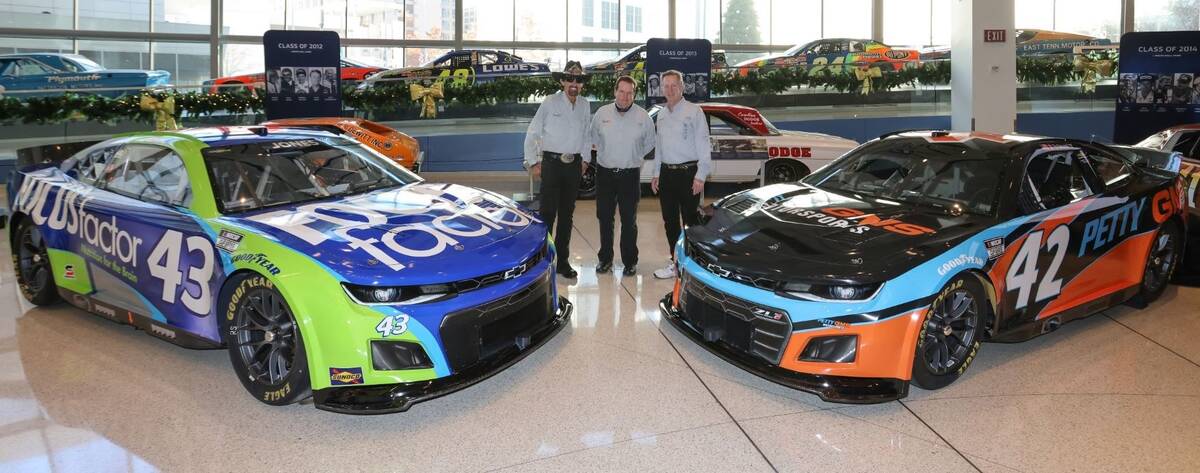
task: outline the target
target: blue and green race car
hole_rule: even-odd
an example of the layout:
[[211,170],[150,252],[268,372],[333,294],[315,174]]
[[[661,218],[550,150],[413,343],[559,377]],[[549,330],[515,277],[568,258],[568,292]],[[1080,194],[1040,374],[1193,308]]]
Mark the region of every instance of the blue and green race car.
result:
[[461,389],[503,370],[546,342],[564,326],[573,307],[555,291],[554,249],[538,216],[501,195],[463,186],[428,183],[356,141],[327,132],[283,127],[232,127],[123,135],[91,146],[63,160],[20,168],[9,184],[11,246],[20,289],[26,299],[42,306],[62,299],[82,309],[188,348],[227,348],[237,377],[251,394],[266,404],[285,405],[312,396],[318,409],[363,414],[404,411],[414,403]]

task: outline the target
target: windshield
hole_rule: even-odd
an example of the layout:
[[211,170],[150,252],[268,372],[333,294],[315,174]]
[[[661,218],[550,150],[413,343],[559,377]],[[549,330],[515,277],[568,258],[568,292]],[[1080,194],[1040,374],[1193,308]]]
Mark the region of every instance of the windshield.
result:
[[985,215],[992,215],[1002,176],[1005,160],[984,158],[959,143],[920,143],[903,142],[892,146],[875,146],[839,160],[805,179],[804,182],[823,189],[866,197],[896,201],[944,209],[952,213],[963,212]]
[[783,53],[786,56],[791,56],[796,54],[806,49],[812,45],[818,42],[816,40],[811,42],[794,46]]
[[[102,66],[86,57],[79,55],[63,56],[76,63],[83,70],[75,71],[73,72],[83,72],[98,71],[103,69]],[[63,61],[69,68],[72,66],[69,61]]]
[[405,185],[420,179],[382,156],[354,142],[340,138],[317,137],[299,139],[246,143],[208,148],[203,153],[218,205],[223,213],[234,213],[331,197],[355,194]]

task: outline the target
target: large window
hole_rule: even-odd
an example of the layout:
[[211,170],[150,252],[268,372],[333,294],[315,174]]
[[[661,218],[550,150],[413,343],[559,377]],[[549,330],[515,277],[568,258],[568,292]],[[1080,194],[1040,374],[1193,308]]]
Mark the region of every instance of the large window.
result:
[[31,28],[48,28],[71,29],[73,22],[73,0],[8,0],[0,3],[6,11],[0,17],[0,27]]
[[516,0],[515,9],[515,29],[517,41],[565,41],[567,26],[565,22],[567,6],[565,1],[551,2],[540,0]]
[[823,3],[825,7],[822,13],[823,21],[823,37],[830,38],[844,37],[849,38],[871,38],[871,21],[872,15],[871,0],[827,0]]
[[617,1],[602,0],[601,5],[601,28],[614,30],[618,28],[619,20],[619,7]]
[[822,8],[822,0],[793,0],[789,1],[777,1],[773,3],[771,16],[771,44],[788,47],[804,43],[821,38]]
[[766,44],[770,42],[770,20],[771,0],[726,0],[723,7],[722,24],[720,38],[722,44]]
[[404,33],[404,0],[385,0],[355,1],[351,0],[347,5],[347,29],[349,38],[364,38],[379,39],[402,38]]
[[253,1],[224,1],[222,5],[224,22],[221,29],[223,34],[230,35],[243,35],[254,36],[261,35],[268,30],[275,29],[284,29],[285,21],[284,15],[285,9],[285,0],[255,0]]
[[1200,29],[1200,0],[1137,0],[1135,7],[1135,28],[1139,31],[1164,31],[1195,30]]
[[149,30],[149,0],[78,0],[79,18],[80,29],[91,30],[143,32]]
[[[514,33],[513,23],[514,13],[514,5],[513,0],[463,0],[464,17],[463,36],[464,40],[489,41],[512,41]],[[467,16],[472,17],[472,21],[468,21]]]
[[[1079,34],[1118,41],[1121,30],[1121,0],[1015,0],[1015,29],[1039,29]],[[1159,0],[1137,0],[1136,10],[1138,19],[1142,18],[1143,9]]]
[[455,0],[405,0],[404,39],[433,40],[453,40],[455,32]]

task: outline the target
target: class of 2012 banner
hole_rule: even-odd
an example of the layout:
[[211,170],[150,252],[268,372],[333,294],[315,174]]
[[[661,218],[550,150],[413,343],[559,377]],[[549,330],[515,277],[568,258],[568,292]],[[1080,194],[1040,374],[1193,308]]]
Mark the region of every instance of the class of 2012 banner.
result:
[[1120,59],[1118,81],[1119,88],[1113,138],[1116,143],[1133,144],[1161,130],[1175,125],[1200,122],[1200,82],[1197,78],[1200,74],[1200,31],[1179,31],[1175,32],[1136,32],[1123,35],[1120,44]]
[[704,102],[710,99],[711,59],[712,46],[710,41],[705,39],[675,39],[651,38],[647,43],[647,56],[645,64],[646,82],[646,100],[648,106],[666,102],[661,85],[661,74],[669,70],[679,71],[684,77],[684,98],[692,102]]
[[263,35],[266,75],[265,79],[266,97],[264,103],[267,120],[290,118],[327,117],[340,116],[342,111],[340,79],[340,38],[336,32],[324,31],[300,31],[270,30]]

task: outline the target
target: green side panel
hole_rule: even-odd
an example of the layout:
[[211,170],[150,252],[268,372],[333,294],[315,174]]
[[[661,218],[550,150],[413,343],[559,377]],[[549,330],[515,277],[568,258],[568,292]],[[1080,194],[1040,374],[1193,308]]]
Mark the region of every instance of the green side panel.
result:
[[89,275],[86,262],[82,256],[68,251],[53,249],[47,249],[56,286],[86,295],[90,294],[94,291]]

